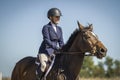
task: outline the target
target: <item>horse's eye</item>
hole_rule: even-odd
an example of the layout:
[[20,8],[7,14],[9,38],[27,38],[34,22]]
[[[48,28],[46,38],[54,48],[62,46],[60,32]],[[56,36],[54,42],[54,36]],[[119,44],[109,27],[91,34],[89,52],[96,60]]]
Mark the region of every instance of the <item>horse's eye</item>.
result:
[[87,31],[82,31],[84,39],[85,38],[86,39],[90,38],[90,36],[89,36]]
[[88,35],[86,35],[87,40],[89,38],[91,37]]
[[84,37],[87,39],[91,37],[87,34],[84,34]]

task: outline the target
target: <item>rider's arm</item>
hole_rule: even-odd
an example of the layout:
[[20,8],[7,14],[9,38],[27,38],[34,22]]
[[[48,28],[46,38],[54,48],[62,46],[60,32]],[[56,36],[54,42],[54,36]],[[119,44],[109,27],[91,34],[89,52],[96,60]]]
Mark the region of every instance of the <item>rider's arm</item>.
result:
[[63,44],[64,46],[63,34],[62,30],[59,26],[60,32],[61,30],[61,35],[58,41],[59,43],[60,48],[62,48]]

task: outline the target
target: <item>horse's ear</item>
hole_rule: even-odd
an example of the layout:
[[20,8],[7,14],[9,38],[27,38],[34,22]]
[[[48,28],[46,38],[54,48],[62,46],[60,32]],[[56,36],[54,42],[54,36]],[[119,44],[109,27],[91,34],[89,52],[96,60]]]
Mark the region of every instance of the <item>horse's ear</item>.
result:
[[78,22],[80,21],[77,21],[79,29],[80,30],[82,30],[84,27]]
[[91,24],[90,23],[89,28],[92,32],[93,30],[93,25]]

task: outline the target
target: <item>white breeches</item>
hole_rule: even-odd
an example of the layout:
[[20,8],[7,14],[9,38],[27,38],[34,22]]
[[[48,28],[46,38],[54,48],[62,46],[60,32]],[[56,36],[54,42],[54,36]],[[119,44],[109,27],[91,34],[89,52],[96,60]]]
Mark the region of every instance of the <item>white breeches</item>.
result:
[[41,71],[44,72],[45,72],[46,66],[47,66],[48,58],[46,54],[42,53],[38,55],[41,65]]

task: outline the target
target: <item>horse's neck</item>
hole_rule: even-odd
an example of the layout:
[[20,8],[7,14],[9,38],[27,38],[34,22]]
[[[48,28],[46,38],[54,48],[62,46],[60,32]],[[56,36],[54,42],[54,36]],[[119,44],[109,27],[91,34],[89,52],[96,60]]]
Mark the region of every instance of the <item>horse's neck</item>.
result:
[[[80,71],[83,61],[84,57],[84,55],[76,55],[76,53],[73,53],[76,52],[80,52],[80,54],[82,54],[80,48],[82,48],[82,46],[78,47],[80,44],[78,44],[78,40],[79,40],[83,40],[79,38],[79,39],[76,38],[72,45],[68,51],[70,52],[73,51],[73,52],[71,55],[65,55],[65,59],[64,57],[63,61],[67,62],[63,65],[67,65],[66,69],[65,67],[66,72],[69,77],[69,79],[67,80],[75,80],[75,79],[78,75]],[[82,44],[82,43],[81,42],[81,44]]]
[[[74,55],[65,55],[62,62],[65,64],[63,64],[63,68],[64,68],[66,75],[69,77],[67,78],[71,78],[67,80],[74,80],[74,78],[76,78],[79,73],[83,62],[84,56],[82,55],[78,55],[80,56],[76,55],[72,54]],[[64,61],[65,62],[63,62],[63,61]],[[72,76],[71,77],[71,75],[72,75]]]

